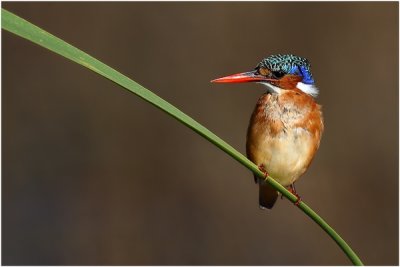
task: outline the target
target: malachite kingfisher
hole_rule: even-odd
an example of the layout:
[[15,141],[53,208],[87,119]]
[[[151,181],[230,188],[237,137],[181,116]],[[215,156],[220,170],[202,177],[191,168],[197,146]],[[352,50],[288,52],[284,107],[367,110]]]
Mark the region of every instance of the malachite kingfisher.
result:
[[[267,90],[259,99],[252,114],[248,128],[246,147],[247,157],[259,167],[267,177],[268,175],[287,188],[298,197],[297,205],[301,200],[294,188],[294,184],[307,170],[319,147],[324,126],[321,108],[315,101],[318,91],[313,78],[308,60],[304,58],[290,54],[270,56],[262,60],[252,71],[240,73],[213,80],[214,83],[238,83],[253,82],[260,83],[266,86]],[[255,176],[255,182],[259,184],[259,202],[260,208],[272,209],[277,199],[279,193],[265,180]]]

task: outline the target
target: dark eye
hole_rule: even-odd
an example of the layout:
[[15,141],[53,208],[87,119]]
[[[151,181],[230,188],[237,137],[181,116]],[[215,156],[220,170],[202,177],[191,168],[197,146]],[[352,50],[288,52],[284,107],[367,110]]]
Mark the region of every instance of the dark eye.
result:
[[276,78],[280,78],[284,76],[286,74],[284,72],[280,71],[274,71],[272,72],[273,74]]

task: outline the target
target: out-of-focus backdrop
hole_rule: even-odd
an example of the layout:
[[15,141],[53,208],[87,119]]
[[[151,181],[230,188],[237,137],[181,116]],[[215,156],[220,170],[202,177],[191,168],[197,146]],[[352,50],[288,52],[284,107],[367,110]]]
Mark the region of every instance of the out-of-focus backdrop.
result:
[[[346,265],[350,263],[334,242],[313,222],[286,200],[279,200],[273,211],[263,211],[258,208],[258,190],[249,171],[199,136],[162,112],[109,81],[74,63],[3,30],[2,35],[2,264],[34,265],[102,265]],[[398,2],[376,3],[228,3],[3,3],[3,7],[87,52],[125,74],[183,110],[245,154],[246,129],[251,112],[263,88],[255,84],[226,85],[210,84],[210,80],[224,75],[250,70],[265,56],[278,53],[291,53],[309,58],[320,93],[317,101],[323,105],[326,128],[319,151],[310,169],[296,185],[305,201],[330,223],[368,265],[398,265],[398,71]]]

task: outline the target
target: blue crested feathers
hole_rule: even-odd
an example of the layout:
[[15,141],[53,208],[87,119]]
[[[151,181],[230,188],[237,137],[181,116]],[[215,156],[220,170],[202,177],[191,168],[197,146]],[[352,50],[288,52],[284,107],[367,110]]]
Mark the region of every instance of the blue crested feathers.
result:
[[302,82],[306,84],[314,84],[314,80],[312,76],[309,63],[307,59],[297,56],[291,54],[283,55],[279,54],[277,55],[273,55],[266,58],[261,61],[256,67],[263,67],[268,69],[274,72],[282,72],[288,74],[293,74],[298,75],[303,77]]

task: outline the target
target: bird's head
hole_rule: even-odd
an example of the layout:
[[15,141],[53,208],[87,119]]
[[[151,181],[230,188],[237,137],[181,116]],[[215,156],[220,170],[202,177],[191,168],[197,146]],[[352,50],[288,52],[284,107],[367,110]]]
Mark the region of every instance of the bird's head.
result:
[[290,90],[299,89],[305,93],[315,97],[318,93],[318,89],[315,87],[314,80],[312,76],[308,60],[304,58],[290,54],[283,55],[279,54],[270,56],[264,59],[258,64],[254,70],[247,72],[240,73],[213,80],[211,82],[220,83],[232,83],[255,82],[265,84],[271,93],[279,93],[283,90]]

